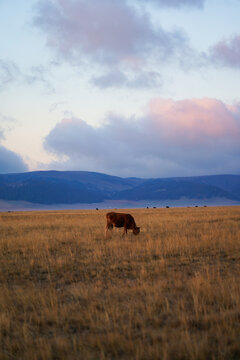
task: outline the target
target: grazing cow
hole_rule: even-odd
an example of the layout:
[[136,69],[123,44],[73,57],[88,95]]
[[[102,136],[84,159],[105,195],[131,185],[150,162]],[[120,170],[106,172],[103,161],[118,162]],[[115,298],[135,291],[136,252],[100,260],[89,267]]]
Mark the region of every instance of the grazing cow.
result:
[[129,229],[133,230],[133,234],[136,235],[138,235],[140,231],[140,227],[137,227],[134,219],[132,215],[128,214],[112,212],[110,212],[106,214],[107,223],[106,228],[106,237],[108,233],[109,228],[111,231],[113,228],[113,226],[118,227],[124,227],[124,229],[123,236],[127,234],[127,230]]

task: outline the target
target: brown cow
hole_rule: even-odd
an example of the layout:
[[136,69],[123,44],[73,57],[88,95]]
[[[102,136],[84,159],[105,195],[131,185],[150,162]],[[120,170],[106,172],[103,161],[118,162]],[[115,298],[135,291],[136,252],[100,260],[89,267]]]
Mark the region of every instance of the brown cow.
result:
[[106,237],[108,233],[109,228],[111,231],[113,228],[113,226],[118,227],[124,227],[124,229],[123,236],[127,234],[127,230],[129,229],[133,230],[133,234],[136,235],[138,235],[140,231],[140,227],[137,227],[134,219],[132,215],[123,213],[110,212],[106,214],[107,223],[106,228]]

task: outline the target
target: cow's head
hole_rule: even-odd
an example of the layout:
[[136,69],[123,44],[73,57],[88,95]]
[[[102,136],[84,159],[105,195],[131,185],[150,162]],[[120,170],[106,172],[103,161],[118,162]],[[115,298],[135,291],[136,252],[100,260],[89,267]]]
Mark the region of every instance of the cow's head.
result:
[[133,230],[133,234],[136,235],[138,235],[140,232],[140,227],[135,227]]

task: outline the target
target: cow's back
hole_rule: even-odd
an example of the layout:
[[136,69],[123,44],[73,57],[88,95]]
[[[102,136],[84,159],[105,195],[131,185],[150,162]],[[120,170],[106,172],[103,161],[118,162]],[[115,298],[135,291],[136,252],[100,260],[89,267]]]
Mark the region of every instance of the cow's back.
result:
[[130,214],[118,213],[114,212],[110,212],[106,214],[107,221],[117,227],[121,227],[125,226],[128,228],[132,228],[136,226],[134,219]]

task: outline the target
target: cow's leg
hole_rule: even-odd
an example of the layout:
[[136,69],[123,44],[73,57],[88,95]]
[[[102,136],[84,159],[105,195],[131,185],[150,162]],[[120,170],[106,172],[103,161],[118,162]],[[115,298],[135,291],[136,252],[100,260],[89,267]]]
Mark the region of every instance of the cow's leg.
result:
[[105,236],[107,239],[109,232],[108,234],[109,229],[109,225],[107,223],[105,230]]
[[124,231],[122,235],[122,237],[125,237],[127,234],[127,226],[124,226]]
[[110,230],[111,232],[111,236],[112,234],[113,225],[111,223],[107,223],[105,231],[105,236],[108,237],[109,233],[108,231]]

